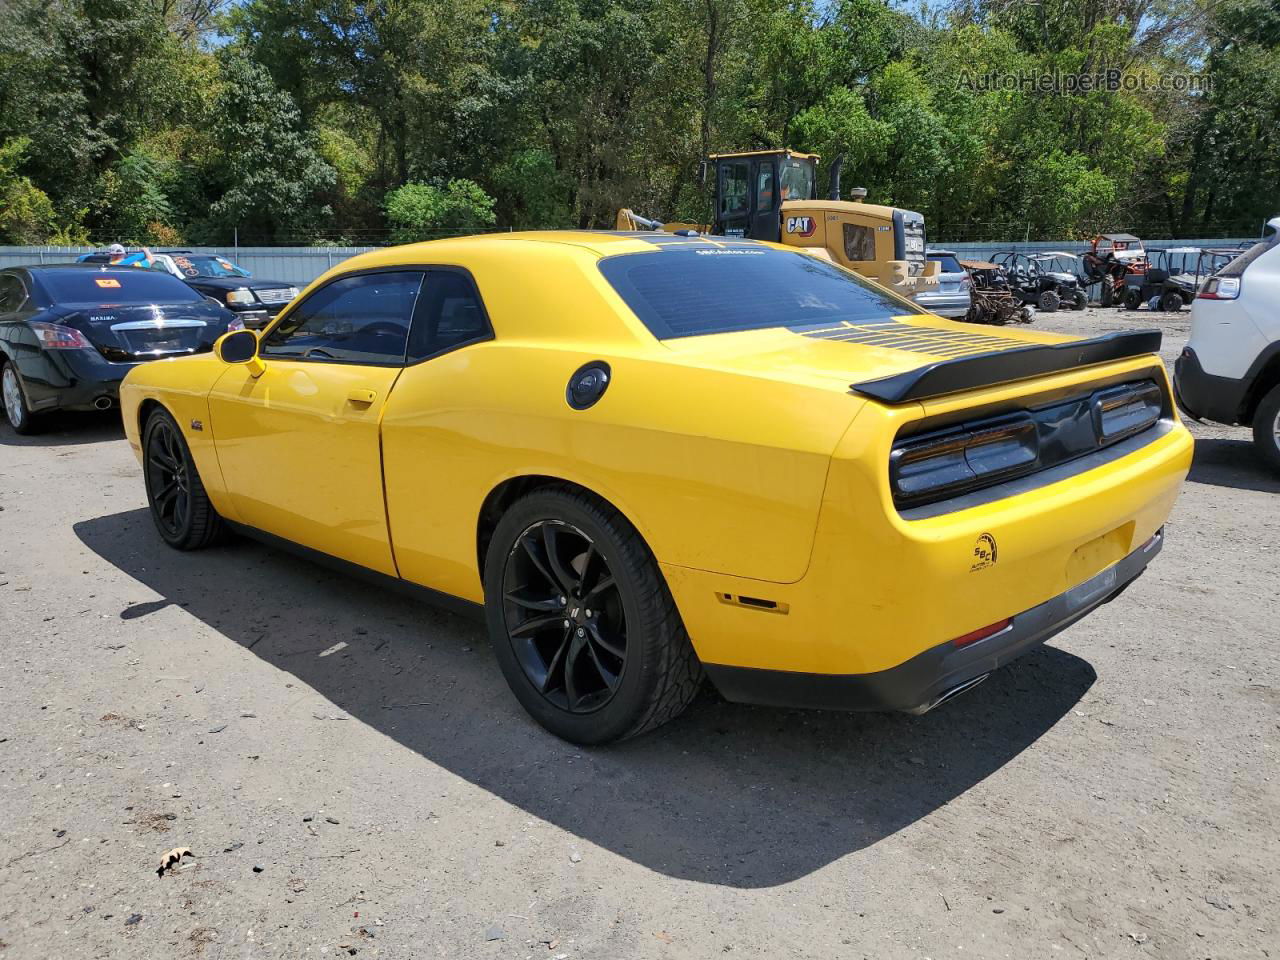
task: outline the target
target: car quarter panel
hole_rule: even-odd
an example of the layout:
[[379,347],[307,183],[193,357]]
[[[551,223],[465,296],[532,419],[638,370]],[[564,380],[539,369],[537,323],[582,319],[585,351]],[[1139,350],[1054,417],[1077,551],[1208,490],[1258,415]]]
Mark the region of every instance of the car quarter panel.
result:
[[[831,452],[864,401],[839,388],[820,391],[806,385],[716,369],[665,349],[622,312],[595,267],[595,256],[492,257],[479,253],[467,259],[495,328],[495,339],[406,368],[388,402],[383,421],[383,450],[391,536],[402,577],[471,600],[482,596],[475,540],[482,505],[489,492],[509,478],[536,474],[580,484],[611,502],[636,526],[660,561],[776,581],[797,581],[806,570]],[[573,410],[566,401],[567,382],[580,365],[601,358],[611,363],[611,383],[600,401],[586,410]]]

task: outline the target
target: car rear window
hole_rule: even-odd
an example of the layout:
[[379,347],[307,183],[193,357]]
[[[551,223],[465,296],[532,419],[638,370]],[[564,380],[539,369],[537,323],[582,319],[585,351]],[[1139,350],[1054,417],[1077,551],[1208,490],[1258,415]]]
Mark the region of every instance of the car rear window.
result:
[[960,273],[964,271],[956,258],[950,254],[933,254],[931,253],[926,255],[930,261],[935,261],[939,263],[941,272],[946,273]]
[[201,295],[181,281],[169,275],[141,269],[130,269],[106,271],[87,268],[83,269],[62,269],[34,272],[38,283],[54,303],[167,303],[194,302],[202,299]]
[[845,321],[862,322],[924,312],[910,304],[876,288],[856,274],[811,256],[745,243],[709,242],[685,248],[619,255],[600,260],[601,273],[658,340],[746,330],[800,326]]

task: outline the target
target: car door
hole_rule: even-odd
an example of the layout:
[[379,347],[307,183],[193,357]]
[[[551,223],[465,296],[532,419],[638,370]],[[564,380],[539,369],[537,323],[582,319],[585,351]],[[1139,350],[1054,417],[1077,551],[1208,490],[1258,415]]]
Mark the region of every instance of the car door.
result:
[[[397,567],[403,579],[456,596],[477,601],[482,593],[476,571],[476,520],[491,477],[476,478],[476,470],[486,459],[476,447],[477,416],[477,400],[483,409],[490,382],[482,372],[477,353],[494,336],[480,292],[470,274],[461,268],[430,268],[419,298],[408,350],[409,361],[383,414],[382,433],[387,509]],[[505,418],[505,429],[518,431],[519,418]],[[518,435],[500,441],[518,444]]]
[[348,274],[314,291],[262,337],[259,354],[266,368],[256,379],[245,366],[229,367],[209,394],[210,417],[220,468],[236,515],[241,522],[297,543],[386,574],[397,575],[388,536],[383,490],[379,426],[382,409],[405,363],[409,329],[423,279],[423,271],[398,269]]

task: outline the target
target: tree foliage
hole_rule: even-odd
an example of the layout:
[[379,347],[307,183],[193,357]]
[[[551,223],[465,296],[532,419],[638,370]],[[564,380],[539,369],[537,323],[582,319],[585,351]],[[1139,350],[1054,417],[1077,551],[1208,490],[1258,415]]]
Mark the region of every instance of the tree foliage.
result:
[[[696,167],[706,152],[782,146],[845,158],[844,184],[868,187],[871,199],[922,211],[934,240],[1064,238],[1108,228],[1167,235],[1251,235],[1274,210],[1280,179],[1280,0],[923,0],[915,10],[882,0],[242,0],[6,0],[6,30],[0,33],[0,242],[37,242],[89,233],[99,240],[226,242],[384,241],[491,227],[605,226],[620,205],[659,217],[704,220],[710,207]],[[1124,81],[1120,89],[1039,90],[1034,79],[1106,74]],[[1201,89],[1169,88],[1167,80],[1192,73],[1208,79]]]

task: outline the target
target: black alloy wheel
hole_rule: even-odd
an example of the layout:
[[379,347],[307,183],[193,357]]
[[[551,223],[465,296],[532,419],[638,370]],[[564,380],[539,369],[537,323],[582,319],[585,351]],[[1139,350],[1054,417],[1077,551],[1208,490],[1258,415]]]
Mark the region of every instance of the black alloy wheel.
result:
[[483,559],[486,618],[495,656],[512,692],[532,717],[555,735],[579,744],[600,744],[631,737],[659,726],[682,712],[696,695],[703,679],[702,668],[656,560],[638,531],[612,506],[585,491],[557,485],[533,490],[510,505],[496,523]]
[[181,535],[190,516],[191,502],[186,462],[176,430],[167,419],[158,421],[152,433],[146,461],[147,481],[154,518],[167,539]]
[[217,540],[223,531],[223,524],[207,496],[186,442],[176,422],[166,411],[158,411],[149,418],[144,429],[144,475],[150,511],[159,533],[168,545],[183,550],[199,549]]
[[503,585],[504,614],[511,646],[529,681],[539,693],[556,706],[571,713],[588,713],[606,705],[616,692],[627,663],[627,623],[617,583],[608,564],[589,536],[578,528],[559,520],[542,520],[528,527],[518,538],[507,561]]

